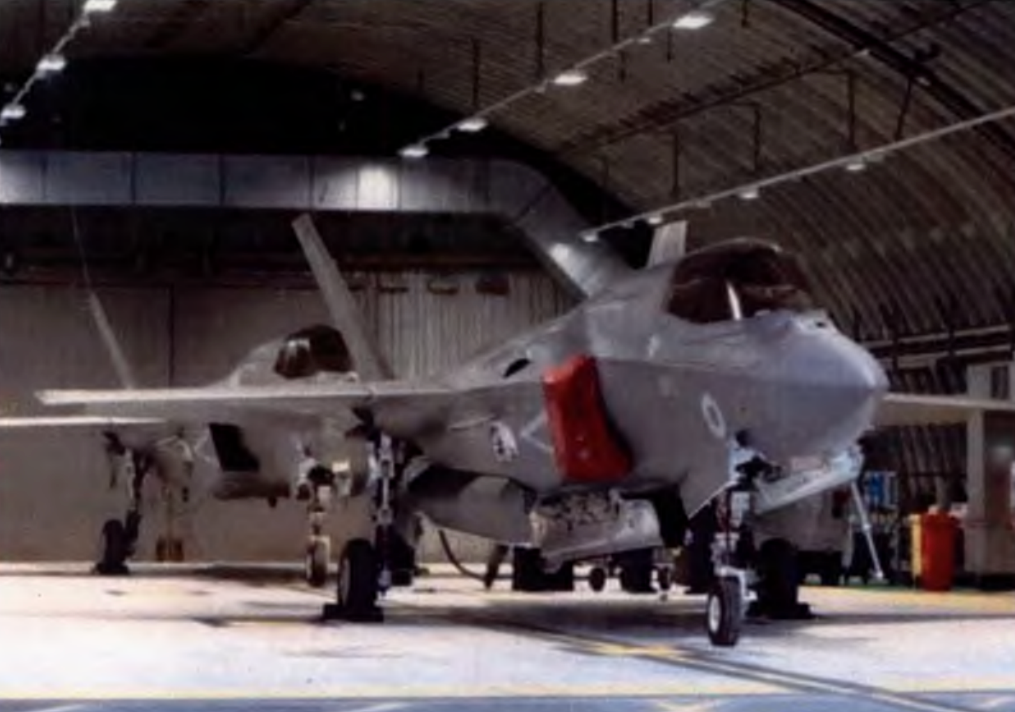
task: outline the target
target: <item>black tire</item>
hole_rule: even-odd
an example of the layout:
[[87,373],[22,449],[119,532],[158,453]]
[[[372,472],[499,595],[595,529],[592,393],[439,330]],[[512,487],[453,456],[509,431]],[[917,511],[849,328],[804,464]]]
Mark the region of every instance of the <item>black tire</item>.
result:
[[130,543],[123,523],[117,519],[110,519],[104,523],[101,532],[99,561],[95,564],[95,571],[102,575],[121,575],[127,573],[126,561],[130,553]]
[[541,592],[547,590],[546,577],[543,571],[541,552],[537,549],[517,547],[512,551],[512,590],[518,592]]
[[313,536],[308,540],[305,563],[305,578],[308,585],[314,588],[322,588],[326,585],[331,556],[330,539],[325,536]]
[[341,555],[336,593],[336,603],[346,620],[376,620],[379,610],[377,606],[378,590],[378,563],[376,551],[372,543],[365,539],[354,539],[347,543]]
[[841,563],[841,555],[837,553],[832,553],[825,556],[819,573],[821,585],[826,586],[839,586],[842,582],[844,569]]
[[799,608],[799,576],[797,562],[797,553],[795,547],[784,539],[770,539],[763,544],[758,554],[758,605],[762,612],[773,618],[790,618],[796,616]]
[[743,600],[739,581],[732,577],[725,577],[716,580],[708,596],[706,614],[706,628],[710,642],[714,645],[720,647],[732,647],[738,642],[743,616]]
[[653,566],[642,564],[622,565],[620,576],[620,580],[622,588],[625,592],[637,594],[654,593],[652,582],[654,570]]
[[602,592],[606,586],[608,578],[607,572],[605,568],[599,566],[592,568],[588,575],[588,583],[591,590],[597,593]]
[[670,590],[673,584],[673,575],[671,569],[667,567],[659,567],[656,572],[656,579],[658,588],[662,592],[666,592]]

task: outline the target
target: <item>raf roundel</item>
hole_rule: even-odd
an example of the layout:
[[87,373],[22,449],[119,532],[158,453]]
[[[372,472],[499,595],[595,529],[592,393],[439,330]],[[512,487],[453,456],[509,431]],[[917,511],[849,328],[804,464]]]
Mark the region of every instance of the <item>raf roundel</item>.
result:
[[727,429],[724,417],[716,401],[709,393],[705,393],[702,397],[701,404],[702,415],[709,430],[717,439],[725,439],[727,433]]

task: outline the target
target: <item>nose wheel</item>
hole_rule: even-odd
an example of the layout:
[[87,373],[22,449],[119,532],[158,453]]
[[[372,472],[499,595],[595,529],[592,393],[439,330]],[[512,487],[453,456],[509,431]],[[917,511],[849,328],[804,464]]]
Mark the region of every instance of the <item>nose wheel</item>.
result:
[[298,485],[297,492],[308,500],[307,507],[308,532],[305,556],[305,580],[308,585],[315,588],[321,588],[326,585],[331,557],[331,539],[325,532],[326,517],[330,507],[335,486],[335,473],[322,466],[314,464]]
[[749,586],[753,573],[749,567],[753,547],[751,532],[745,521],[751,504],[751,492],[734,487],[723,492],[719,497],[715,511],[717,528],[712,544],[712,556],[714,575],[708,594],[706,607],[705,626],[710,642],[717,647],[733,647],[739,638],[747,606],[755,597]]
[[738,641],[743,621],[744,603],[741,580],[735,576],[725,576],[716,580],[707,598],[706,626],[709,639],[712,644],[719,647],[733,647]]

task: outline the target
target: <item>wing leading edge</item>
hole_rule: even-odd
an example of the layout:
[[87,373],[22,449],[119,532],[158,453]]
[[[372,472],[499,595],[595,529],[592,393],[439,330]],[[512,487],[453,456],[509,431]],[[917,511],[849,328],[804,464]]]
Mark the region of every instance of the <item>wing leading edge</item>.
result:
[[998,412],[1015,414],[1015,402],[964,396],[942,396],[899,393],[889,393],[884,398],[875,419],[875,427],[943,425],[967,423],[975,414],[989,412]]
[[38,397],[44,404],[54,406],[83,406],[88,413],[104,416],[134,418],[155,418],[174,421],[198,422],[243,420],[245,415],[305,418],[328,418],[341,415],[355,408],[367,408],[382,402],[400,400],[423,407],[442,404],[451,393],[450,389],[430,384],[399,381],[251,386],[219,386],[188,388],[134,390],[51,390],[38,392]]

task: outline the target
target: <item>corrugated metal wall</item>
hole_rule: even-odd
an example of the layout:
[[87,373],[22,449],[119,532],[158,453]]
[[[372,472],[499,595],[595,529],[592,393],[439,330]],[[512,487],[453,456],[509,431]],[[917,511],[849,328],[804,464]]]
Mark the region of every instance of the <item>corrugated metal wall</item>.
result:
[[[223,376],[252,346],[327,317],[315,291],[211,288],[171,292],[155,288],[109,290],[102,295],[130,357],[139,364],[144,385],[178,384],[195,385]],[[357,293],[400,375],[416,376],[451,366],[480,347],[567,309],[568,299],[543,273],[507,274],[508,294],[494,295],[477,292],[478,274],[435,275],[415,274],[356,275],[353,281],[365,285]],[[108,473],[96,434],[59,432],[0,433],[0,560],[89,560],[96,554],[99,526],[106,517],[122,515],[123,493],[108,490]],[[31,393],[42,387],[115,387],[115,378],[91,322],[82,293],[69,287],[0,287],[0,401],[8,415],[40,413]],[[304,517],[301,505],[281,502],[275,511],[263,503],[194,502],[188,507],[192,514],[182,525],[189,558],[204,560],[297,560],[301,555]],[[150,558],[159,527],[153,525],[142,538],[141,558]],[[150,488],[147,508],[157,526],[161,510],[157,490]],[[335,517],[334,533],[341,534],[341,516]]]

